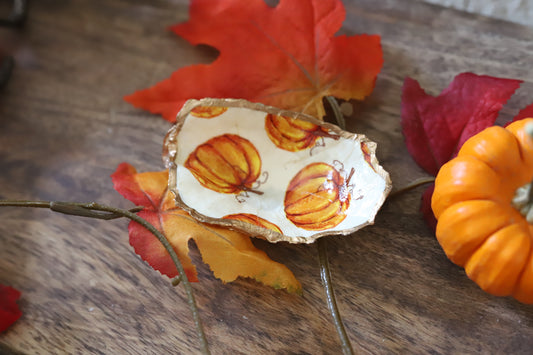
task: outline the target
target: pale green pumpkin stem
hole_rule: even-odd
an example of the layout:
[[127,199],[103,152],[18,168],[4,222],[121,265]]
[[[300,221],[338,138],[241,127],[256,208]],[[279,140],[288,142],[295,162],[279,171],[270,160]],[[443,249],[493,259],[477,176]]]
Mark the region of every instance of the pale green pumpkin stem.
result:
[[140,224],[155,236],[161,243],[165,247],[178,271],[179,279],[174,279],[172,283],[175,285],[177,280],[182,283],[186,293],[189,307],[192,314],[199,341],[202,354],[210,354],[207,341],[199,314],[191,284],[186,276],[185,271],[176,253],[166,237],[150,223],[135,213],[140,211],[144,207],[137,207],[130,210],[126,210],[94,203],[57,202],[51,201],[2,200],[1,200],[0,201],[0,207],[22,207],[47,208],[55,212],[71,215],[108,220],[125,217]]
[[[520,187],[515,191],[515,195],[511,201],[511,205],[522,214],[528,223],[533,224],[533,191],[532,187],[533,181]],[[524,126],[524,130],[533,140],[533,123],[529,123]]]

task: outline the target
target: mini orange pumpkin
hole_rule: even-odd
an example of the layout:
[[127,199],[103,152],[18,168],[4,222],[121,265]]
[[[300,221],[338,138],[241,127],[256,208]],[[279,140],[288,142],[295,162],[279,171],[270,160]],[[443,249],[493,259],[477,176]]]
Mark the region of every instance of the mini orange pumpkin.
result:
[[[438,221],[436,233],[437,239],[450,260],[465,269],[468,276],[488,293],[499,296],[512,296],[523,303],[533,303],[533,218],[529,223],[519,210],[524,204],[517,206],[515,196],[526,188],[533,178],[533,139],[525,130],[526,124],[532,123],[533,119],[524,119],[511,124],[506,128],[495,126],[486,129],[466,141],[455,158],[451,160],[440,169],[435,182],[435,188],[432,199],[432,209]],[[522,208],[522,212],[527,212],[528,208]],[[526,193],[528,198],[532,194]]]

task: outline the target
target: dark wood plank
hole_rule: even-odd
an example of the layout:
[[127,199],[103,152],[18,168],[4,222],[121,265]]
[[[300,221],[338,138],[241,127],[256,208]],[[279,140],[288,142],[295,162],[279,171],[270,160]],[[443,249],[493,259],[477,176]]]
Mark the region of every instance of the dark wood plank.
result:
[[[176,67],[213,60],[217,52],[204,48],[195,48],[164,30],[169,25],[187,19],[187,0],[139,2],[132,0],[95,1],[85,0],[44,0],[32,2],[27,25],[22,31],[0,29],[0,49],[15,56],[17,66],[7,87],[0,94],[0,198],[96,201],[122,207],[131,206],[113,190],[109,176],[122,160],[134,164],[140,171],[161,170],[161,142],[169,124],[122,101],[124,95],[167,77]],[[41,210],[0,209],[0,283],[11,284],[22,291],[23,317],[7,332],[0,335],[0,350],[24,353],[104,353],[108,354],[197,353],[196,337],[183,292],[142,262],[129,247],[125,220],[107,222],[64,216]],[[421,189],[386,202],[374,225],[348,237],[330,239],[328,246],[339,304],[353,347],[363,353],[529,353],[533,345],[533,310],[511,299],[490,297],[468,280],[461,269],[449,263],[418,211]],[[501,121],[510,118],[533,99],[533,29],[407,0],[344,0],[348,12],[343,33],[380,33],[386,61],[372,97],[357,106],[348,129],[363,133],[379,143],[378,156],[398,187],[424,174],[410,158],[404,144],[399,123],[401,85],[405,76],[412,76],[435,95],[462,71],[524,79],[524,84],[502,112]],[[197,257],[201,282],[193,285],[213,353],[266,353],[335,354],[341,351],[326,305],[318,272],[316,247],[256,242],[274,258],[288,266],[304,285],[304,296],[295,296],[245,280],[223,285]]]

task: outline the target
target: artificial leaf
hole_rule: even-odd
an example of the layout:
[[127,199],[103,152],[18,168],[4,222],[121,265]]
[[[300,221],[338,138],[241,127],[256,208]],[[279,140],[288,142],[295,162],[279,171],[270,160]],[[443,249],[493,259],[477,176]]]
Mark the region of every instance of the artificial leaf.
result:
[[481,76],[471,73],[462,73],[454,78],[452,82],[439,96],[435,97],[426,94],[417,81],[409,78],[404,81],[402,96],[401,123],[408,150],[418,164],[430,174],[436,175],[441,166],[453,157],[461,146],[469,137],[494,124],[500,109],[520,85],[521,81],[517,80],[497,78],[488,76]]
[[[175,205],[174,197],[167,187],[168,171],[139,173],[129,164],[122,162],[112,176],[115,189],[125,197],[136,204],[145,208],[137,214],[152,224],[165,235],[176,252],[183,265],[189,280],[197,282],[197,272],[189,256],[189,240],[194,239],[204,261],[209,265],[215,276],[225,282],[232,282],[239,276],[252,278],[264,284],[277,288],[284,288],[291,292],[301,292],[301,285],[287,267],[270,259],[264,252],[256,248],[252,243],[249,236],[239,232],[220,227],[198,222],[186,212]],[[136,222],[130,222],[129,227],[130,243],[138,254],[155,269],[170,277],[177,276],[177,271],[167,252],[156,237]]]
[[429,227],[434,231],[436,230],[437,221],[435,216],[431,207],[431,200],[435,186],[433,182],[431,185],[427,187],[422,196],[421,201],[421,206],[420,208],[424,219]]
[[22,314],[16,302],[20,297],[21,293],[17,290],[10,286],[0,285],[0,332],[4,331],[14,323]]
[[530,104],[530,105],[521,110],[513,119],[512,122],[520,120],[527,118],[532,118],[533,116],[533,104]]
[[362,99],[370,94],[383,63],[380,37],[376,35],[334,36],[340,28],[345,17],[345,10],[340,0],[281,0],[276,7],[270,7],[262,0],[191,0],[189,21],[172,27],[173,31],[193,44],[204,44],[217,48],[221,54],[212,64],[193,65],[178,70],[168,78],[150,88],[133,93],[124,99],[135,106],[160,114],[170,122],[174,122],[176,115],[186,100],[193,98],[215,97],[224,98],[240,98],[298,112],[304,112],[320,119],[325,113],[322,101],[323,97],[331,95],[341,99]]

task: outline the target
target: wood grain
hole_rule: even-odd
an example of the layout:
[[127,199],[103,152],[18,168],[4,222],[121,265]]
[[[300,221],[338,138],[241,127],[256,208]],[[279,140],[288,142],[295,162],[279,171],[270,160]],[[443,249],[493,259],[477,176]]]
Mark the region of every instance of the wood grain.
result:
[[[0,30],[0,51],[13,55],[17,64],[10,82],[0,94],[0,198],[91,201],[127,208],[131,205],[113,190],[109,176],[121,161],[130,162],[141,171],[161,170],[160,147],[169,123],[124,103],[121,97],[169,76],[177,67],[214,60],[217,51],[203,47],[193,47],[165,30],[168,25],[186,20],[189,6],[185,0],[139,2],[131,0],[43,0],[31,2],[27,26],[21,30]],[[22,291],[21,307],[25,315],[9,330],[0,335],[0,353],[47,354],[192,354],[198,351],[195,334],[183,292],[142,262],[129,246],[125,219],[109,222],[64,216],[41,210],[0,209],[0,283],[12,285]],[[513,300],[486,295],[465,276],[465,272],[448,261],[418,211],[421,188],[386,202],[374,225],[347,237],[331,238],[328,244],[338,302],[356,352],[367,354],[410,353],[451,354],[483,353],[500,354],[529,354],[533,346],[533,309]],[[375,33],[381,35],[386,63],[371,97],[358,105],[348,127],[378,142],[378,156],[398,187],[424,175],[406,151],[399,124],[401,84],[407,75],[417,79],[431,94],[438,94],[458,73],[466,71],[525,80],[523,85],[501,113],[501,123],[533,101],[533,29],[407,0],[344,0],[347,14],[342,33]],[[244,280],[222,285],[193,251],[201,280],[194,288],[213,354],[337,354],[341,350],[328,312],[318,272],[318,258],[315,246],[257,243],[258,247],[293,270],[305,289],[301,297]]]

